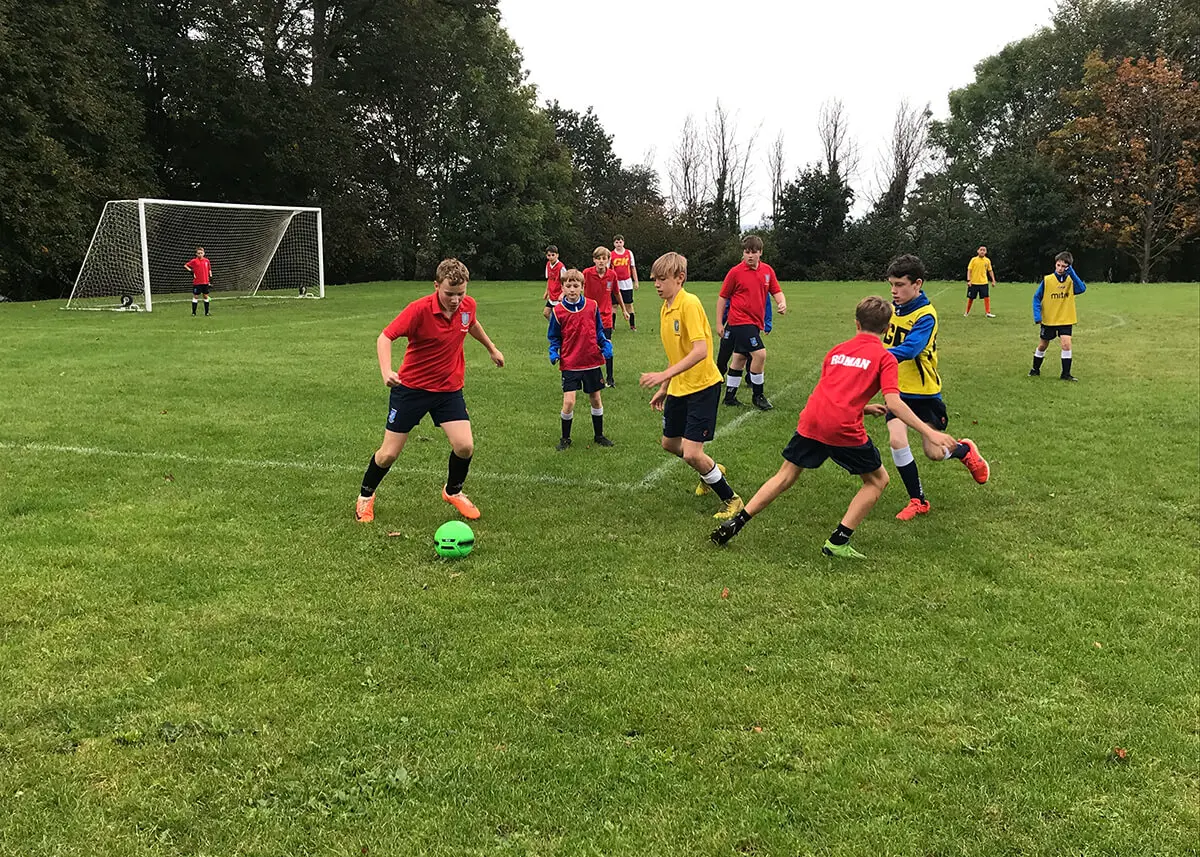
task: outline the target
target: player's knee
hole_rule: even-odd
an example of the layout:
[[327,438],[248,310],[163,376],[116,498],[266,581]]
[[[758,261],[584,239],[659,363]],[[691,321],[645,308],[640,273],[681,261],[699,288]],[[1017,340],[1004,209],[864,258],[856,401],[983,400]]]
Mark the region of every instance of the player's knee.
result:
[[686,464],[694,469],[701,470],[706,463],[707,456],[702,449],[698,450],[684,449],[682,456]]
[[386,468],[390,467],[395,462],[398,457],[399,451],[391,449],[382,446],[374,455],[374,460],[379,467]]
[[461,459],[467,459],[472,457],[473,453],[473,440],[469,441],[452,444],[452,449],[455,455]]

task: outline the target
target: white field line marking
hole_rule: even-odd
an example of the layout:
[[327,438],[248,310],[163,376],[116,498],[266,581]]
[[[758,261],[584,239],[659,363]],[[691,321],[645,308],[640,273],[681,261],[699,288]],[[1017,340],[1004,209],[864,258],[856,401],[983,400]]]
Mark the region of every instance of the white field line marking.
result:
[[[196,464],[238,468],[269,469],[356,473],[362,470],[362,466],[318,461],[225,458],[200,456],[177,452],[137,451],[40,443],[13,443],[0,441],[0,450],[19,452],[64,454],[82,456],[104,456],[118,458],[182,462]],[[595,479],[562,477],[548,474],[503,473],[489,472],[480,468],[474,468],[471,474],[474,478],[521,484],[571,486],[631,491],[638,490],[638,483],[616,483]],[[446,472],[442,469],[401,467],[402,472],[430,476],[442,476]]]
[[236,327],[209,329],[202,330],[201,335],[211,335],[237,333],[250,330],[273,329],[281,327],[287,327],[328,323],[381,317],[377,312],[368,314],[362,314],[291,321],[281,321],[273,324],[251,325]]
[[[649,473],[641,481],[629,485],[630,489],[644,488],[650,488],[671,470],[677,464],[682,462],[681,458],[672,455],[669,459]],[[744,412],[727,424],[720,431],[719,438],[724,439],[752,419],[756,418],[760,414],[756,408]],[[786,385],[777,392],[775,396],[781,396],[803,383],[798,379]]]

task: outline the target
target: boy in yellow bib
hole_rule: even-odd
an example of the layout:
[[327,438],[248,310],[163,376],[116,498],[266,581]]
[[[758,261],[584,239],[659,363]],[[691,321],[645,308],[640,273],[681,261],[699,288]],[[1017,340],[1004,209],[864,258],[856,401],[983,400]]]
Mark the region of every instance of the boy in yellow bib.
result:
[[[918,257],[905,254],[893,259],[886,270],[895,312],[882,341],[898,362],[898,383],[900,398],[920,420],[942,433],[950,420],[942,396],[942,386],[938,368],[937,340],[938,320],[936,311],[923,291],[924,265]],[[908,439],[908,426],[894,413],[888,410],[886,418],[892,457],[910,498],[909,502],[895,517],[906,522],[931,511]],[[924,454],[932,461],[955,459],[961,461],[974,480],[981,484],[988,481],[991,469],[973,440],[962,437],[954,448],[948,450],[925,436],[923,443]]]
[[1086,292],[1087,285],[1073,270],[1073,256],[1068,250],[1055,255],[1055,273],[1045,275],[1033,296],[1033,321],[1041,325],[1038,346],[1034,353],[1033,365],[1028,376],[1035,377],[1040,376],[1040,371],[1049,342],[1058,337],[1061,344],[1061,380],[1072,382],[1079,381],[1072,374],[1072,329],[1077,320],[1075,301],[1075,296]]

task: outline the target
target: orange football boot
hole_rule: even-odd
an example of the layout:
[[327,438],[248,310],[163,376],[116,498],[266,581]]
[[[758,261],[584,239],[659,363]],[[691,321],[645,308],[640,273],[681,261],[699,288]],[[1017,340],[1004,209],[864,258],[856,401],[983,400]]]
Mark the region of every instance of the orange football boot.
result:
[[443,486],[442,499],[454,506],[457,511],[464,517],[470,520],[475,520],[481,518],[481,513],[477,506],[462,492],[452,495],[447,493]]

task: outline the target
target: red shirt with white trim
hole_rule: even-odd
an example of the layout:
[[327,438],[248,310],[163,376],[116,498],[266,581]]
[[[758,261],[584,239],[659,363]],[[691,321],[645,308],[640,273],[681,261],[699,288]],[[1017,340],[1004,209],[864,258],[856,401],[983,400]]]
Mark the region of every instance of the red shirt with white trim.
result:
[[878,335],[863,332],[831,349],[824,358],[820,378],[799,417],[797,432],[805,437],[833,446],[848,447],[865,445],[869,439],[863,424],[863,408],[877,392],[899,393],[897,360],[886,348]]
[[743,261],[730,270],[726,276],[720,292],[720,297],[729,301],[729,311],[725,326],[750,324],[761,330],[765,322],[765,304],[768,294],[778,294],[781,290],[772,267],[762,262],[753,270]]
[[561,260],[555,260],[557,261],[552,265],[547,261],[545,273],[547,281],[548,300],[553,301],[561,301],[562,291],[561,277],[567,268]]
[[398,372],[401,383],[407,387],[433,392],[451,392],[462,389],[465,375],[464,340],[471,326],[476,321],[476,302],[469,296],[464,296],[457,310],[448,318],[443,314],[436,292],[413,301],[384,329],[383,334],[392,340],[402,337],[408,339]]
[[193,273],[193,286],[204,285],[208,285],[210,281],[211,265],[210,260],[206,257],[195,257],[184,264]]
[[602,277],[596,267],[592,266],[583,271],[584,281],[584,296],[595,301],[599,308],[603,324],[606,329],[612,329],[614,320],[613,299],[620,300],[616,273],[610,266]]

